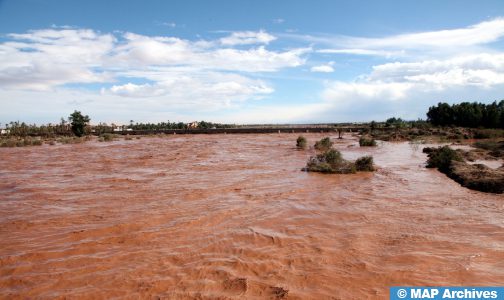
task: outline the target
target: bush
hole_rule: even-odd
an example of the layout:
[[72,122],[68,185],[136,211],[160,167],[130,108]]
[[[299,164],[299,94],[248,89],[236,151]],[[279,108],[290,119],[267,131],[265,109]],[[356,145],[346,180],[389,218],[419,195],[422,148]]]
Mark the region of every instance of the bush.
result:
[[115,136],[113,134],[107,133],[103,133],[105,134],[100,135],[100,137],[99,141],[104,141],[108,142],[109,141],[113,141],[113,140]]
[[318,155],[323,157],[321,158],[332,166],[335,166],[343,162],[343,159],[341,154],[338,150],[332,149],[330,150],[329,150],[323,154]]
[[0,146],[3,147],[15,147],[17,143],[18,142],[14,139],[7,139],[3,141],[2,142]]
[[479,141],[473,144],[473,146],[477,148],[482,149],[489,151],[489,154],[497,158],[504,157],[504,141],[499,141],[501,142],[495,141]]
[[453,161],[463,161],[462,157],[460,156],[458,152],[454,150],[447,146],[436,148],[428,148],[424,149],[424,153],[425,152],[429,151],[427,164],[427,168],[436,168],[444,173],[449,172],[450,167]]
[[306,170],[315,172],[330,173],[355,173],[355,168],[350,164],[343,159],[340,152],[334,149],[330,149],[324,153],[322,153],[310,158],[307,164]]
[[83,142],[87,140],[87,138],[77,137],[62,137],[58,139],[57,142],[59,142],[62,144],[78,144]]
[[32,144],[32,140],[29,138],[25,138],[23,141],[24,146],[31,146]]
[[359,158],[356,162],[351,162],[344,160],[340,152],[334,149],[331,149],[323,153],[310,158],[305,169],[304,170],[313,172],[330,173],[345,174],[356,173],[356,171],[374,171],[373,163],[373,159],[371,156],[367,156]]
[[316,142],[314,146],[316,150],[322,151],[326,151],[330,149],[332,147],[333,143],[331,142],[329,137],[328,137],[321,139],[322,140]]
[[67,144],[71,143],[72,139],[73,138],[67,137],[61,137],[63,138],[59,138],[58,141],[59,142],[62,144]]
[[436,168],[441,172],[445,174],[463,186],[468,188],[484,192],[497,193],[504,193],[504,185],[501,183],[504,182],[504,169],[493,169],[481,164],[469,164],[464,162],[459,152],[449,148],[447,145],[443,147],[435,148],[425,148],[424,152],[428,153],[427,168]]
[[32,141],[32,145],[36,146],[40,146],[44,143],[41,142],[43,141],[39,139],[35,139]]
[[375,140],[371,138],[361,137],[359,140],[359,144],[361,147],[370,146],[375,146],[377,145]]
[[373,171],[375,170],[373,164],[373,157],[371,156],[365,156],[358,158],[355,162],[355,167],[357,171]]
[[504,137],[504,130],[500,129],[477,129],[473,131],[474,138],[477,139],[482,139],[497,138]]
[[301,136],[300,135],[297,139],[296,143],[296,147],[299,149],[305,149],[307,146],[307,141],[305,137]]

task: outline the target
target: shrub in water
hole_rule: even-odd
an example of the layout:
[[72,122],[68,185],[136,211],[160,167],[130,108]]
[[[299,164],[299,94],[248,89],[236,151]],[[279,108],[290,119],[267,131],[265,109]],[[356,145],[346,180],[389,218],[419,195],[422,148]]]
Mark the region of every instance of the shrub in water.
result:
[[315,148],[316,149],[320,151],[326,151],[330,149],[332,147],[333,143],[331,142],[329,137],[328,137],[321,139],[322,140],[316,142],[314,146]]
[[371,156],[365,156],[358,158],[355,162],[355,166],[357,171],[374,171],[373,161],[373,157]]
[[463,161],[463,160],[457,151],[454,150],[447,146],[443,146],[436,149],[432,149],[432,148],[428,150],[424,149],[425,152],[429,151],[427,164],[427,168],[436,168],[444,173],[448,172],[451,165],[452,161]]
[[14,139],[7,139],[1,142],[1,147],[15,147],[17,143],[18,142]]
[[375,146],[377,145],[375,140],[371,138],[361,137],[359,140],[359,144],[361,147],[370,146]]
[[330,149],[324,153],[318,155],[310,158],[305,169],[305,170],[314,172],[331,173],[337,173],[342,174],[355,173],[356,169],[354,164],[343,159],[340,152],[334,149]]
[[67,144],[71,143],[72,139],[73,138],[67,137],[63,137],[61,138],[57,141],[63,144]]
[[297,139],[296,143],[296,147],[299,149],[305,149],[307,146],[307,141],[305,137],[301,136],[300,135]]
[[480,141],[473,144],[474,147],[486,150],[488,150],[490,155],[494,156],[495,157],[500,158],[504,157],[504,141],[500,141],[490,140],[488,141]]
[[104,141],[112,141],[114,139],[114,135],[109,133],[104,133],[106,134],[103,134],[99,137]]
[[323,160],[330,164],[331,166],[335,166],[343,161],[341,153],[338,150],[332,149],[330,150],[329,150],[323,154],[322,153],[323,159]]

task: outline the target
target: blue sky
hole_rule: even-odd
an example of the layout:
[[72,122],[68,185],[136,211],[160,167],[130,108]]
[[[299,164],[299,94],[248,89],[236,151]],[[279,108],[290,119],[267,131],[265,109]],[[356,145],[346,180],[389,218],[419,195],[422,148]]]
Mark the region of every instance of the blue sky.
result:
[[424,118],[428,107],[438,102],[480,101],[487,102],[504,99],[504,1],[107,1],[86,1],[0,0],[0,120],[2,124],[15,120],[40,123],[56,122],[76,109],[90,115],[92,122],[127,123],[131,120],[147,122],[203,120],[234,123],[303,123],[383,120],[392,116],[410,119]]

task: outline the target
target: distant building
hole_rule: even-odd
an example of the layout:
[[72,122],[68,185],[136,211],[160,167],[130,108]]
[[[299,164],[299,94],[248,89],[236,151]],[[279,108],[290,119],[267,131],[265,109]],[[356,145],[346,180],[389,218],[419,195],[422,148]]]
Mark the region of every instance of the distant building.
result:
[[188,128],[193,129],[198,128],[199,122],[195,121],[187,124]]
[[10,130],[6,129],[1,129],[0,132],[1,135],[5,135],[10,133]]

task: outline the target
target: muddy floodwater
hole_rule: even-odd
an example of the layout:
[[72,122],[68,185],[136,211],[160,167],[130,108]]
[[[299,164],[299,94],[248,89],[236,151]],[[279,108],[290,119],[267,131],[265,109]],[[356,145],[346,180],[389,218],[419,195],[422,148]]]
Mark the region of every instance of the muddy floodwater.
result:
[[[299,151],[294,148],[297,133],[254,135],[175,135],[100,143],[93,140],[82,144],[0,149],[0,298],[7,299],[81,299],[350,299],[388,299],[388,287],[400,285],[446,285],[495,286],[504,284],[504,196],[468,190],[435,170],[425,168],[426,155],[421,152],[422,146],[405,143],[381,143],[375,148],[359,148],[356,137],[348,135],[342,140],[335,140],[335,147],[349,160],[370,153],[379,168],[378,172],[347,175],[326,175],[301,172],[313,150]],[[305,134],[311,145],[326,134]]]

